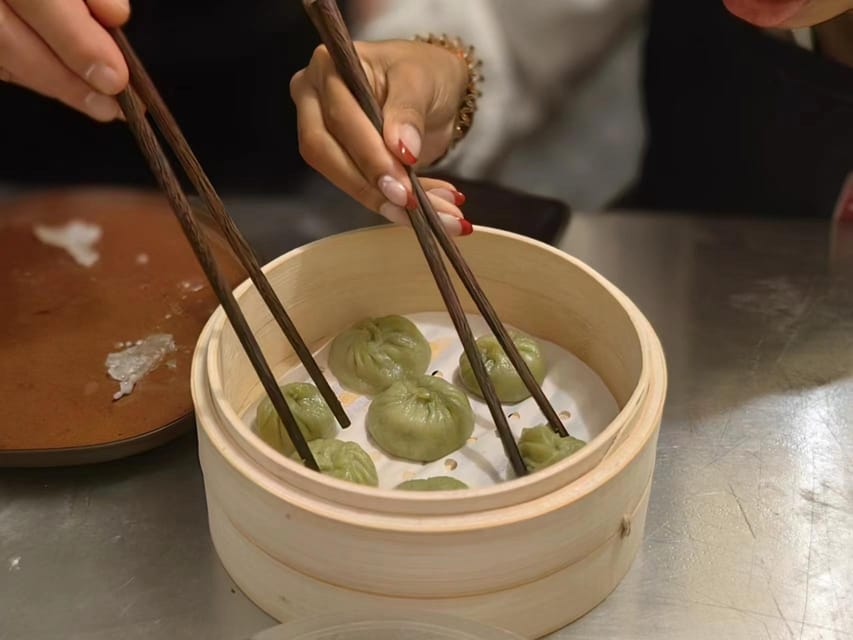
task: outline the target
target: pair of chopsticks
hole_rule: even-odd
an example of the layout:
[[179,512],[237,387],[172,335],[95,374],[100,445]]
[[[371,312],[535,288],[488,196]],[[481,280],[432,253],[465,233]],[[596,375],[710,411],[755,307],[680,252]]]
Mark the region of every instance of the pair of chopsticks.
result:
[[[412,168],[407,169],[419,207],[406,210],[410,220],[484,396],[506,452],[516,474],[522,476],[528,473],[476,344],[474,337],[444,263],[432,236],[432,232],[481,313],[554,431],[563,438],[568,435],[564,425],[539,386],[456,245],[447,234]],[[347,28],[335,0],[303,0],[303,4],[328,51],[338,72],[361,107],[381,135],[383,131],[383,120],[380,109],[366,76]]]
[[[164,192],[240,342],[300,456],[309,468],[319,472],[318,465],[232,292],[221,273],[204,232],[146,115],[150,114],[191,182],[232,248],[342,428],[349,427],[350,421],[308,348],[262,271],[256,256],[228,214],[222,202],[131,45],[121,30],[114,28],[111,33],[127,61],[131,84],[118,98],[131,130],[158,183]],[[419,207],[407,210],[412,225],[487,403],[505,450],[516,474],[523,477],[527,471],[477,347],[468,322],[432,234],[437,240],[494,334],[555,432],[563,437],[569,434],[530,371],[454,242],[449,237],[412,169],[407,168]],[[383,125],[381,112],[371,89],[335,0],[303,0],[305,8],[329,51],[338,71],[366,114],[381,134]]]
[[112,29],[111,33],[127,61],[131,83],[118,99],[132,132],[160,186],[165,193],[215,293],[299,454],[309,468],[319,471],[317,463],[283,396],[272,372],[231,290],[218,267],[205,234],[146,116],[145,107],[161,131],[188,177],[213,217],[314,382],[342,428],[351,424],[341,404],[324,377],[313,356],[262,271],[256,256],[226,211],[222,202],[131,45],[120,29]]

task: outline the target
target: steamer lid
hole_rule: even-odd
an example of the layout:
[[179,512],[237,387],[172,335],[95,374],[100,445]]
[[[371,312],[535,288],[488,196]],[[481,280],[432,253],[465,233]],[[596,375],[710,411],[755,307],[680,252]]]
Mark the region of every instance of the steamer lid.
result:
[[523,640],[523,638],[507,631],[464,619],[427,612],[364,616],[343,614],[334,614],[297,620],[269,629],[254,636],[249,640]]

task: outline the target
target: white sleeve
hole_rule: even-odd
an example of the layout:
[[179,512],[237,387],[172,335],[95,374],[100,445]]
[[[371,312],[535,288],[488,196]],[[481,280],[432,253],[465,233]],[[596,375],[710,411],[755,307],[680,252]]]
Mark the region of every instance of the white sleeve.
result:
[[355,35],[360,40],[408,39],[417,34],[442,33],[459,37],[476,48],[476,53],[483,61],[483,95],[480,99],[472,128],[456,150],[449,155],[443,164],[463,177],[479,177],[518,138],[530,132],[546,117],[552,102],[563,98],[562,84],[585,70],[606,50],[621,27],[643,9],[647,0],[538,0],[534,3],[521,0],[387,0],[382,14],[356,30]]

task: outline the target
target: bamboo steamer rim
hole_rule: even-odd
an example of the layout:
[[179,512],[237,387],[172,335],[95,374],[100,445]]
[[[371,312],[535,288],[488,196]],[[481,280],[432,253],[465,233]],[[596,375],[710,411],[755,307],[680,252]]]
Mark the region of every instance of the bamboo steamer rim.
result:
[[[494,509],[448,514],[435,514],[434,518],[416,513],[374,512],[345,504],[319,500],[312,494],[285,483],[253,460],[225,430],[207,421],[200,421],[198,426],[225,463],[249,482],[282,502],[320,517],[338,521],[360,529],[409,533],[448,533],[467,532],[529,520],[532,512],[538,516],[557,511],[592,495],[618,477],[622,470],[638,456],[652,437],[657,433],[662,415],[667,380],[665,374],[653,382],[652,396],[658,398],[658,402],[645,404],[641,423],[644,428],[636,430],[613,448],[602,463],[576,481],[535,499]],[[206,389],[205,371],[203,367],[193,367],[193,389],[198,391],[197,406],[201,415],[211,410],[210,392]],[[206,476],[206,491],[215,495],[218,491],[215,483],[218,479]],[[663,365],[662,349],[658,354]],[[647,481],[651,481],[652,468]]]
[[[226,399],[219,363],[220,341],[228,321],[221,306],[212,314],[200,337],[193,360],[193,395],[197,405],[202,404],[218,416],[218,420],[231,427],[229,438],[241,454],[274,479],[269,488],[285,484],[310,493],[313,486],[318,485],[324,489],[324,498],[331,491],[334,501],[343,505],[357,505],[393,514],[403,512],[415,513],[411,506],[442,505],[448,510],[439,515],[482,512],[484,504],[494,509],[526,503],[533,499],[543,498],[568,483],[559,481],[571,468],[601,453],[591,444],[608,440],[612,441],[601,459],[591,470],[595,470],[611,456],[624,436],[623,432],[644,402],[650,401],[662,407],[666,384],[662,348],[650,324],[629,298],[599,273],[578,259],[544,243],[514,233],[477,225],[476,230],[480,236],[491,235],[521,242],[564,260],[593,280],[611,296],[626,313],[641,349],[641,367],[637,385],[613,421],[577,453],[543,470],[491,486],[460,491],[407,492],[358,485],[314,472],[268,447]],[[383,225],[336,234],[296,248],[264,265],[263,271],[268,274],[284,263],[327,243],[366,234],[400,234],[408,232],[407,228],[395,225]],[[249,279],[233,291],[239,302],[254,286]],[[661,387],[652,384],[652,360],[664,373]],[[205,375],[199,378],[197,369],[205,369]],[[658,403],[650,396],[650,391],[658,396]],[[201,428],[209,428],[200,420]]]

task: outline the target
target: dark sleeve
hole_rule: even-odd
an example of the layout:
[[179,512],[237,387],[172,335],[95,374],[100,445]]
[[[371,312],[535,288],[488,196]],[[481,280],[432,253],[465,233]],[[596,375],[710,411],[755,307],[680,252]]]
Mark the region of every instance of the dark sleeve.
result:
[[853,70],[771,37],[728,14],[720,0],[654,0],[651,11],[643,74],[644,102],[649,141],[638,186],[625,205],[649,208],[755,215],[829,217],[847,173],[853,169]]

